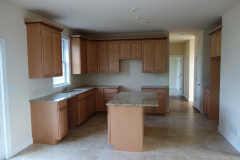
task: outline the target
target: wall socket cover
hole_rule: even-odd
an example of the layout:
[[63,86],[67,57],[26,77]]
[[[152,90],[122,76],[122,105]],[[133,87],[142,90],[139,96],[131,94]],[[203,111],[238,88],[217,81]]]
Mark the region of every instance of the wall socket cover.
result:
[[101,78],[98,78],[98,81],[101,81]]
[[165,81],[165,78],[160,78],[160,81],[163,81],[161,82]]
[[152,82],[156,81],[155,80],[155,78],[152,78]]
[[45,89],[44,88],[43,84],[42,86],[41,84],[41,90]]
[[13,93],[14,91],[14,87],[13,86],[9,86],[9,93]]

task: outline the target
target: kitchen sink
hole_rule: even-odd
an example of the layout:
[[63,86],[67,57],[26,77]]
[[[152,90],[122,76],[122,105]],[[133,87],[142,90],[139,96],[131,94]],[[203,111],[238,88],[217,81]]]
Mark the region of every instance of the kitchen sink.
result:
[[70,90],[64,93],[75,93],[85,91],[81,89],[73,89],[75,90]]

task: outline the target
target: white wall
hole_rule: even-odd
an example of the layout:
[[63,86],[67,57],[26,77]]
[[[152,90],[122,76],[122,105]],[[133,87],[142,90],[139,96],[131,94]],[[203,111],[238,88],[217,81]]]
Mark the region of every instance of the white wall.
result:
[[169,51],[170,55],[184,55],[185,51],[185,43],[170,43],[169,46]]
[[169,87],[172,88],[176,88],[177,86],[177,57],[170,57],[169,68]]
[[[224,15],[222,19],[223,24],[222,33],[221,61],[221,67],[220,90],[220,106],[219,125],[222,130],[228,135],[237,143],[239,147],[239,152],[240,150],[240,97],[240,67],[240,4],[234,8]],[[230,132],[230,122],[238,128],[238,136],[236,136]]]
[[[6,39],[6,50],[8,82],[8,86],[14,86],[14,92],[9,94],[10,116],[11,131],[12,147],[15,147],[32,137],[31,130],[30,107],[29,100],[33,98],[42,96],[53,93],[52,88],[52,78],[40,79],[28,79],[28,69],[27,46],[26,27],[24,23],[24,19],[31,19],[44,18],[37,15],[31,12],[27,11],[8,2],[1,0],[0,3],[0,38]],[[81,85],[81,75],[71,75],[72,85],[76,87]],[[66,28],[62,34],[66,36],[70,34],[79,34],[63,26],[62,27]],[[39,89],[42,84],[44,86],[44,90]],[[78,83],[78,78],[80,80]]]

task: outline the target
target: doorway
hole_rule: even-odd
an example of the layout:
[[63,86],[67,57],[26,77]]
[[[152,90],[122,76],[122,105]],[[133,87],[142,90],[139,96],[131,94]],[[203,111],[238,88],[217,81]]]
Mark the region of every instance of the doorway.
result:
[[176,55],[176,56],[171,55],[170,57],[169,68],[169,84],[170,90],[169,94],[172,96],[182,96],[182,88],[183,83],[182,79],[183,75],[183,56],[179,55],[180,56]]
[[200,112],[200,105],[202,89],[201,78],[202,80],[201,76],[202,78],[202,52],[203,51],[199,50],[197,52],[196,50],[195,61],[196,66],[195,69],[195,103],[194,107],[198,109]]

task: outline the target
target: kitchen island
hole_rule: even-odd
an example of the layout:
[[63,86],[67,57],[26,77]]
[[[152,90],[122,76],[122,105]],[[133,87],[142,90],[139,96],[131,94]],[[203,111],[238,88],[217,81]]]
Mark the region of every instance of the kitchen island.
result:
[[142,151],[144,132],[144,107],[149,106],[153,107],[157,107],[158,103],[157,94],[153,92],[121,92],[107,103],[108,109],[108,141],[109,145],[114,145],[114,150],[123,151],[140,152]]

